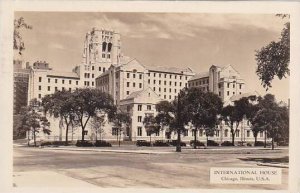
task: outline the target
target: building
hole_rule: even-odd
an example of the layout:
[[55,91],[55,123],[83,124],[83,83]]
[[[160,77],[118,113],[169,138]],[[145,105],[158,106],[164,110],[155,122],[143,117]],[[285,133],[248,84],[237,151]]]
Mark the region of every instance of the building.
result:
[[243,94],[245,91],[245,81],[241,78],[239,73],[230,65],[223,66],[213,65],[212,65],[207,72],[200,73],[195,75],[194,77],[189,80],[188,85],[190,87],[200,87],[203,91],[207,91],[212,92],[218,95],[223,101],[224,102],[229,101],[232,96],[239,95]]
[[96,88],[97,88],[112,95],[115,101],[116,105],[119,105],[121,100],[126,99],[130,94],[134,92],[143,90],[149,87],[163,100],[166,100],[170,101],[176,99],[177,95],[182,88],[187,87],[188,80],[196,74],[189,68],[161,67],[151,66],[147,66],[142,64],[136,59],[131,59],[126,57],[122,57],[119,65],[111,65],[107,71],[96,78]]
[[[187,67],[182,68],[157,66],[141,64],[137,59],[127,57],[122,55],[121,50],[121,39],[119,34],[112,30],[97,29],[93,28],[85,37],[83,54],[81,64],[77,65],[69,72],[62,72],[53,70],[47,62],[42,62],[38,61],[26,67],[29,71],[28,90],[28,101],[34,98],[40,99],[46,95],[53,93],[58,90],[67,90],[72,91],[79,88],[90,87],[94,87],[110,94],[113,98],[116,105],[122,110],[129,113],[132,118],[132,125],[122,135],[122,140],[148,140],[150,136],[143,124],[144,116],[155,116],[156,112],[154,105],[163,100],[171,101],[177,98],[177,96],[181,89],[188,87],[200,87],[203,91],[216,93],[223,100],[224,104],[229,104],[239,96],[245,95],[245,83],[238,72],[230,65],[223,66],[217,65],[213,65],[205,72],[196,74],[191,68]],[[230,140],[230,131],[226,123],[218,125],[214,136],[208,138],[219,143]],[[254,141],[249,123],[245,119],[236,133],[236,139],[240,139],[240,141]],[[45,136],[44,139],[64,139],[63,126],[60,125],[58,120],[51,120],[53,131],[52,136]],[[175,133],[169,133],[168,128],[164,128],[155,134],[154,140],[175,140],[177,137]],[[111,124],[106,124],[105,130],[101,136],[102,139],[111,140],[116,140],[116,128]],[[183,134],[182,141],[189,141],[194,139],[193,126],[189,124]],[[70,131],[73,139],[80,139],[81,135],[80,128],[75,128]],[[86,139],[95,139],[95,133],[89,124]],[[206,141],[207,137],[204,130],[199,130],[197,139]]]

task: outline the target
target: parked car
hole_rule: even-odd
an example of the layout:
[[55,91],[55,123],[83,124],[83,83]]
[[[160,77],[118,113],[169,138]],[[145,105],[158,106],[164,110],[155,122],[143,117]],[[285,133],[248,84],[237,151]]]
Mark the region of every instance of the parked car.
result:
[[137,140],[136,145],[139,146],[150,146],[151,145],[150,142],[149,142],[145,140]]
[[221,146],[233,146],[233,144],[229,141],[223,141],[225,142],[221,143]]
[[207,146],[219,146],[219,143],[218,143],[213,140],[208,140],[207,142]]
[[[196,140],[196,146],[205,146],[205,144],[204,143],[199,141],[200,140]],[[194,146],[194,144],[195,140],[191,140],[190,142],[190,146]]]
[[169,143],[166,142],[162,140],[156,140],[153,144],[153,146],[162,146],[160,147],[165,146],[170,146]]

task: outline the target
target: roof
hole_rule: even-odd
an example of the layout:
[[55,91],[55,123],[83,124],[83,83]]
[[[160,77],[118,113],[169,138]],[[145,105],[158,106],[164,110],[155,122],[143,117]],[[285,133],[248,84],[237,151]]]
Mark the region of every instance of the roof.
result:
[[69,78],[79,78],[78,74],[74,72],[65,72],[55,71],[51,70],[47,75],[48,76],[60,77]]
[[174,67],[158,66],[146,66],[146,68],[150,71],[164,72],[175,73],[181,73],[188,72],[193,73],[193,70],[190,68],[180,68]]
[[141,93],[145,91],[143,90],[139,90],[141,91],[136,91],[132,93],[128,96],[127,95],[126,99],[131,99],[135,98],[141,94]]
[[208,72],[203,72],[195,74],[189,81],[190,81],[202,78],[207,77],[209,77],[209,72],[207,71]]
[[254,92],[249,92],[238,95],[235,95],[230,98],[230,101],[236,101],[244,97],[247,97],[255,95],[255,96],[259,96],[259,93],[256,91],[252,91]]

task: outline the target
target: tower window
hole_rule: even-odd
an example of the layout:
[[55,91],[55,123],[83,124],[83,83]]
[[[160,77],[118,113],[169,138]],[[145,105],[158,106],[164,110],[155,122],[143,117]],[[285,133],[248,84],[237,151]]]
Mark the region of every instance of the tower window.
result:
[[108,43],[108,52],[111,52],[112,44],[113,43]]
[[105,52],[106,50],[107,43],[105,42],[103,42],[102,47],[102,51]]

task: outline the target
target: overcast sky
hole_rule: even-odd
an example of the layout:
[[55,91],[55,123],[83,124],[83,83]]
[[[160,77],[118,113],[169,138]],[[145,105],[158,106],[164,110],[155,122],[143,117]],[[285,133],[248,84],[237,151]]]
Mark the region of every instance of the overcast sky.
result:
[[[171,13],[165,14],[161,13],[96,13],[36,12],[16,12],[14,17],[18,18],[22,16],[28,24],[32,25],[33,29],[22,31],[26,49],[22,56],[25,61],[33,62],[39,60],[49,62],[52,68],[63,71],[70,71],[76,65],[81,63],[83,48],[83,44],[86,32],[91,30],[93,27],[113,29],[121,34],[122,52],[126,55],[137,59],[142,63],[146,65],[172,66],[179,67],[190,67],[196,72],[200,72],[207,71],[212,64],[230,64],[239,72],[246,82],[246,86],[249,91],[257,91],[262,95],[266,93],[255,73],[256,66],[255,55],[255,51],[266,45],[271,41],[278,40],[282,29],[286,21],[273,15],[233,14],[187,14]],[[268,92],[274,94],[278,100],[288,101],[289,78],[282,80],[274,80],[272,84],[274,86]]]

